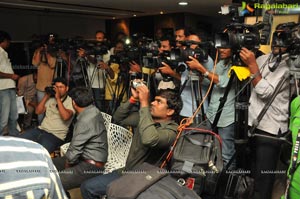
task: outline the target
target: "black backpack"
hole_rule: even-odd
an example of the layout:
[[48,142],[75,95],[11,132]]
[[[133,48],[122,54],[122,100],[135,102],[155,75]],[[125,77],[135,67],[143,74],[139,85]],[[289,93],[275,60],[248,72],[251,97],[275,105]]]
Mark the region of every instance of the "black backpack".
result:
[[223,168],[223,163],[221,151],[221,138],[216,134],[209,130],[197,128],[185,128],[182,132],[175,146],[171,160],[169,166],[171,171],[171,175],[175,178],[182,182],[182,183],[190,189],[194,190],[198,195],[205,193],[211,195],[215,194],[218,179]]
[[182,186],[174,179],[170,176],[166,170],[154,166],[147,163],[143,163],[143,164],[131,171],[123,175],[118,179],[109,184],[107,191],[107,199],[152,199],[156,198],[163,199],[202,199],[193,191],[188,189],[184,186]]

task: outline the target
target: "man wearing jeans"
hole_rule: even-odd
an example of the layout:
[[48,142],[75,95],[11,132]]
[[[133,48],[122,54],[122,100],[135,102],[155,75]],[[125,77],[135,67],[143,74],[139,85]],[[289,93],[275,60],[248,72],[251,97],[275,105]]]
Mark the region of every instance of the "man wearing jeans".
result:
[[43,146],[51,153],[56,149],[63,144],[73,117],[75,111],[72,105],[72,99],[67,94],[68,89],[67,82],[64,78],[57,78],[53,80],[54,84],[53,88],[49,89],[55,91],[54,97],[49,91],[46,91],[46,94],[36,108],[36,113],[38,114],[45,113],[45,117],[42,122],[40,126],[37,128],[26,131],[19,137],[27,139],[37,142]]
[[[191,57],[191,61],[187,61],[189,68],[193,70],[196,70],[202,74],[207,79],[214,82],[214,87],[211,96],[210,102],[206,112],[206,115],[210,123],[214,123],[215,116],[217,113],[220,102],[220,98],[223,97],[229,81],[228,73],[232,65],[231,58],[232,53],[230,48],[219,48],[219,60],[216,66],[215,74],[208,70],[196,59]],[[230,161],[235,152],[234,135],[234,118],[235,110],[234,106],[235,100],[235,91],[234,86],[231,86],[230,90],[228,93],[227,99],[222,110],[222,112],[217,124],[216,125],[218,133],[222,139],[222,158],[225,165]],[[229,168],[234,170],[235,164],[235,160]]]
[[16,100],[16,85],[15,81],[20,77],[14,73],[11,63],[5,50],[9,47],[11,39],[10,35],[6,32],[0,30],[0,135],[3,135],[5,126],[8,126],[8,135],[14,136],[18,134],[18,130],[16,129],[18,116]]

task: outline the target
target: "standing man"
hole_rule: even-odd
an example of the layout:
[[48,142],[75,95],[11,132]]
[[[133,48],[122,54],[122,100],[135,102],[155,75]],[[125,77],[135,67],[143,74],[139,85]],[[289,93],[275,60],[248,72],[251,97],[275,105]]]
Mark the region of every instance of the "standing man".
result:
[[[262,109],[267,108],[265,113],[254,132],[257,136],[253,137],[252,142],[255,159],[251,162],[255,162],[254,175],[254,199],[271,199],[275,175],[275,172],[282,142],[275,138],[283,136],[288,130],[289,109],[290,99],[289,85],[290,81],[289,78],[283,78],[289,72],[289,68],[287,64],[289,57],[287,50],[290,44],[289,41],[289,37],[283,36],[286,31],[290,32],[289,28],[279,25],[277,27],[272,39],[272,52],[261,56],[256,59],[253,52],[245,48],[240,51],[240,56],[242,60],[248,67],[253,77],[252,86],[253,86],[249,102],[250,103],[248,117],[249,117],[248,122],[249,126],[254,125],[258,116]],[[269,108],[264,105],[269,102],[278,84],[283,79],[283,85],[275,97]]]
[[68,89],[67,82],[64,78],[59,77],[53,80],[54,86],[46,90],[46,94],[36,108],[36,114],[45,113],[45,117],[42,122],[41,125],[34,129],[29,130],[22,133],[19,137],[31,140],[37,142],[43,146],[51,153],[63,144],[69,129],[69,127],[72,121],[73,117],[75,111],[72,106],[72,99],[67,94]]
[[66,191],[80,186],[83,181],[98,175],[104,170],[104,166],[107,160],[108,153],[107,134],[103,118],[101,113],[93,104],[93,97],[89,89],[79,87],[73,89],[70,94],[72,98],[72,104],[77,113],[77,120],[74,127],[73,136],[69,147],[65,156],[53,159],[53,161],[57,169],[63,172],[59,173],[63,186]]
[[[231,48],[218,48],[219,53],[219,57],[220,61],[217,63],[216,68],[215,75],[209,70],[204,67],[196,58],[190,57],[191,61],[187,61],[189,68],[193,70],[197,70],[201,74],[208,80],[214,82],[214,87],[212,92],[210,102],[206,114],[208,120],[212,124],[217,113],[220,102],[220,98],[224,96],[225,91],[229,81],[228,73],[231,67]],[[225,166],[230,160],[235,153],[234,132],[234,123],[235,109],[234,105],[235,101],[235,90],[233,85],[229,92],[220,117],[217,126],[218,133],[222,139],[222,157]],[[230,165],[230,169],[234,169],[235,165],[235,161]]]
[[88,62],[88,68],[87,73],[88,71],[89,82],[92,89],[96,107],[101,111],[105,111],[105,86],[106,72],[113,80],[114,76],[114,74],[113,70],[109,67],[105,69],[102,65],[107,64],[108,64],[110,57],[110,53],[108,49],[105,45],[106,40],[105,33],[102,31],[97,31],[95,35],[96,43],[97,41],[96,45],[100,48],[107,48],[107,52],[104,54],[98,54],[90,55],[86,54],[86,50],[81,48],[78,50],[78,54],[80,57],[84,57]]
[[18,116],[16,100],[16,83],[15,81],[19,79],[19,76],[15,74],[12,68],[12,65],[5,50],[9,47],[11,39],[10,35],[4,31],[0,31],[0,135],[3,135],[5,126],[9,127],[8,128],[8,135],[14,136],[18,135],[18,130],[16,129]]

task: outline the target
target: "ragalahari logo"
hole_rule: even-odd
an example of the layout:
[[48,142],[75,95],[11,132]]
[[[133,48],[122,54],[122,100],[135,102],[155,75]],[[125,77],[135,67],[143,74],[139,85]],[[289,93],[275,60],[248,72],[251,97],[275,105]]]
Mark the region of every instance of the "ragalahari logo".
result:
[[240,13],[241,16],[246,16],[244,15],[249,14],[253,13],[255,9],[253,7],[252,8],[250,4],[243,1],[242,4],[241,10]]

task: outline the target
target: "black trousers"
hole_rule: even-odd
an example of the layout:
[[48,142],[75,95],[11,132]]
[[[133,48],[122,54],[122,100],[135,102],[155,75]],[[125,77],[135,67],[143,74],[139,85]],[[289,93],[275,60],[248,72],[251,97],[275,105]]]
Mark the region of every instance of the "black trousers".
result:
[[[254,175],[255,182],[254,183],[254,190],[255,194],[254,199],[272,199],[272,194],[273,186],[275,178],[277,163],[279,158],[280,150],[282,142],[274,139],[262,137],[254,137],[251,144],[253,153],[252,152],[253,157],[252,159],[254,167],[252,171]],[[274,136],[261,130],[256,130],[255,132],[256,134]]]
[[102,175],[103,173],[104,168],[99,168],[89,163],[87,163],[83,161],[81,161],[77,164],[71,167],[67,168],[65,168],[65,164],[66,158],[65,156],[61,157],[60,157],[52,159],[52,160],[58,171],[60,176],[63,187],[66,191],[71,189],[80,187],[81,183],[82,183],[86,180],[96,176]]

